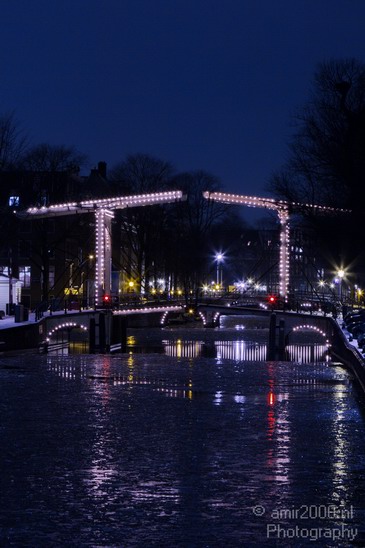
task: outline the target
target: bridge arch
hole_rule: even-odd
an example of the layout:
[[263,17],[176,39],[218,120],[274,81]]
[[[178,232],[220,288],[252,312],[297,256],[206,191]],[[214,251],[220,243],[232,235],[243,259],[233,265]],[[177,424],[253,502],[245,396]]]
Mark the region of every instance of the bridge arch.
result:
[[312,331],[317,333],[323,338],[325,343],[328,345],[330,344],[327,335],[323,330],[316,326],[311,324],[301,324],[293,327],[286,335],[286,344],[288,344],[289,338],[291,334],[300,331]]
[[161,328],[162,327],[163,327],[167,324],[168,320],[168,316],[170,312],[169,310],[165,310],[162,314],[160,321]]
[[222,314],[222,312],[211,309],[213,310],[198,311],[198,314],[202,321],[204,327],[215,327],[219,325],[219,319]]
[[50,342],[51,337],[56,333],[66,329],[69,330],[73,329],[78,328],[86,332],[89,331],[87,327],[81,323],[73,322],[67,321],[69,322],[64,322],[59,324],[55,326],[47,332],[46,341],[46,342]]

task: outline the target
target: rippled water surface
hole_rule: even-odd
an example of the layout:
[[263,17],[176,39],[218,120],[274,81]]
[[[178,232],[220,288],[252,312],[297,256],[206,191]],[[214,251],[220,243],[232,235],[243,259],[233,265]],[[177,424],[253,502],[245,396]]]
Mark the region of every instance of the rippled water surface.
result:
[[[291,546],[353,546],[364,540],[365,462],[365,428],[357,393],[347,371],[324,360],[309,364],[301,358],[293,362],[267,362],[260,349],[265,339],[260,330],[251,333],[232,327],[218,331],[175,330],[132,332],[128,353],[121,355],[89,355],[0,357],[1,526],[0,546],[190,547]],[[134,350],[145,343],[165,349],[163,353],[139,353]],[[352,543],[350,532],[358,532]]]

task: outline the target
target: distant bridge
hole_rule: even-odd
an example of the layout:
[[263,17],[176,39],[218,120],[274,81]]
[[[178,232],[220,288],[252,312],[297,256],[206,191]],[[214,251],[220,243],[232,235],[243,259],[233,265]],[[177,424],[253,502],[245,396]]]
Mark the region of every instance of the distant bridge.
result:
[[[58,332],[80,329],[88,333],[91,351],[117,351],[125,348],[126,340],[126,327],[162,327],[168,323],[169,318],[185,313],[185,308],[181,305],[159,305],[161,306],[137,307],[126,308],[122,310],[87,310],[78,312],[74,311],[67,314],[52,314],[43,318],[45,328],[42,343],[47,346]],[[299,330],[311,330],[320,333],[328,342],[333,336],[334,330],[333,323],[328,318],[315,315],[299,314],[291,312],[275,311],[275,330],[281,334],[283,344],[289,344],[291,335]],[[218,327],[220,318],[224,316],[250,316],[265,318],[268,329],[273,316],[271,310],[219,305],[198,305],[197,312],[204,327]],[[275,345],[278,344],[275,336]]]
[[75,329],[79,329],[87,333],[91,352],[106,352],[125,351],[126,341],[126,330],[128,326],[151,327],[162,327],[168,314],[184,312],[184,307],[180,305],[134,307],[116,311],[109,309],[74,311],[67,313],[55,313],[43,317],[41,322],[42,326],[42,336],[39,343],[44,350],[48,349],[55,337],[63,332],[70,332]]
[[267,318],[266,325],[268,329],[268,345],[266,358],[270,360],[285,359],[286,353],[286,347],[290,344],[293,334],[299,331],[305,332],[306,331],[318,333],[318,334],[329,348],[330,342],[334,337],[336,326],[330,318],[316,315],[310,315],[303,313],[286,312],[279,310],[272,311],[267,309],[245,308],[236,306],[200,305],[198,308],[198,312],[203,322],[206,327],[219,327],[221,316],[239,316],[246,317],[250,316]]
[[288,297],[290,270],[290,214],[293,212],[301,212],[310,210],[319,214],[349,213],[350,210],[319,205],[315,204],[291,202],[276,199],[232,194],[217,192],[204,192],[203,194],[206,199],[226,204],[268,209],[276,212],[278,216],[280,224],[279,272],[279,294],[286,302]]

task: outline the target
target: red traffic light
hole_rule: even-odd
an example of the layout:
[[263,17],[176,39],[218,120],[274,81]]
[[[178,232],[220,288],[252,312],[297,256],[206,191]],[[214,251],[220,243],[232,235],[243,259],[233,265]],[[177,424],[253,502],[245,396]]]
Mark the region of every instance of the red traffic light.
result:
[[276,303],[277,299],[277,297],[273,295],[270,295],[268,298],[269,303],[272,304]]
[[103,296],[103,302],[106,303],[110,303],[111,301],[111,296],[107,294]]

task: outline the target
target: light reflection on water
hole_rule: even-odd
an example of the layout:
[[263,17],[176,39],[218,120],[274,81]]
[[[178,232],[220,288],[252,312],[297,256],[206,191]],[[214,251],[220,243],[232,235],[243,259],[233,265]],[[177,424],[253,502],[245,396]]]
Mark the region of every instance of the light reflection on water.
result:
[[[267,545],[266,528],[275,509],[296,508],[306,505],[337,505],[342,508],[356,507],[354,516],[345,521],[346,525],[363,523],[365,492],[365,430],[348,374],[324,359],[318,345],[318,353],[300,351],[292,363],[266,361],[264,334],[255,340],[246,328],[233,336],[231,331],[200,332],[196,330],[172,330],[145,334],[151,340],[153,348],[166,346],[165,353],[140,354],[135,350],[142,341],[137,331],[128,353],[121,355],[44,356],[28,363],[32,374],[15,377],[17,369],[1,371],[3,409],[16,409],[16,413],[3,412],[0,434],[3,464],[3,515],[12,526],[8,533],[14,546],[50,545],[109,546],[242,546]],[[310,527],[334,527],[331,518],[310,521]],[[307,526],[300,521],[282,519],[281,527]],[[265,507],[265,516],[255,517],[252,509],[258,505]],[[306,363],[307,356],[319,356],[315,363]],[[42,439],[42,452],[38,450],[37,439]]]
[[[250,341],[238,340],[233,341],[221,340],[214,341],[214,344],[207,344],[203,341],[183,341],[179,339],[175,341],[162,340],[162,350],[166,355],[177,358],[186,357],[196,358],[203,356],[215,357],[219,360],[227,359],[237,361],[262,361],[266,360],[267,352],[267,345]],[[311,344],[301,344],[291,345],[286,347],[287,360],[299,363],[316,363],[325,361],[328,353],[328,346],[318,343]]]
[[[218,340],[213,343],[207,344],[204,340],[199,341],[195,340],[192,341],[179,339],[175,340],[170,340],[162,339],[161,345],[153,348],[155,352],[163,353],[171,357],[182,358],[215,357],[219,360],[224,359],[239,361],[260,361],[266,359],[267,351],[267,345],[243,340],[228,341],[226,340]],[[328,353],[328,346],[318,343],[312,343],[310,344],[294,344],[286,347],[286,352],[287,360],[299,363],[315,363],[325,361]],[[89,352],[86,343],[79,344],[73,343],[70,345],[61,345],[50,349],[48,353],[54,355],[84,354]],[[139,346],[135,336],[128,337],[127,350],[132,353],[151,352],[152,349],[144,346]]]

